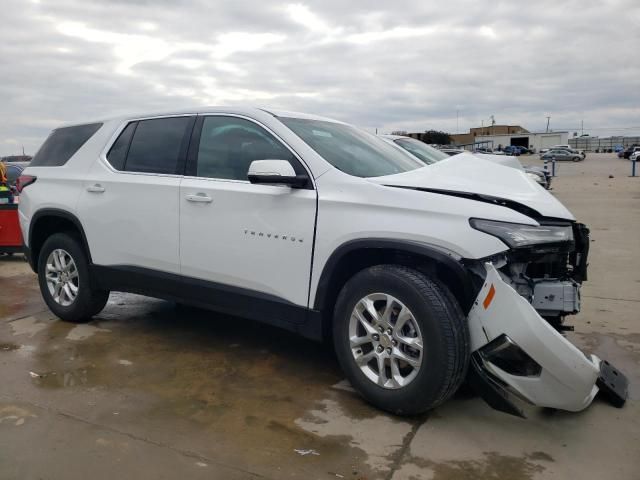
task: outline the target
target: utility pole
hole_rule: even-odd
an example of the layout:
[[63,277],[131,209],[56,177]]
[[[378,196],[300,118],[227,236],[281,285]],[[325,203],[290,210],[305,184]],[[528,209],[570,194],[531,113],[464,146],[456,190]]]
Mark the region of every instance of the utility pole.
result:
[[459,110],[456,110],[456,134],[459,134]]
[[549,130],[550,116],[545,117],[547,118],[547,122],[546,131],[548,134]]
[[581,120],[581,136],[584,135],[584,126],[583,122],[585,121]]

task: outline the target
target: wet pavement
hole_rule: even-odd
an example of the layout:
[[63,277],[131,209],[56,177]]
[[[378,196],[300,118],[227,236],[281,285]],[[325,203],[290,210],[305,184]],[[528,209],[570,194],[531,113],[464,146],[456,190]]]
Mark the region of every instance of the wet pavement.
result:
[[20,257],[0,257],[0,479],[205,478],[396,479],[455,479],[640,478],[640,259],[640,179],[628,179],[629,163],[609,155],[591,155],[581,164],[561,164],[553,191],[592,231],[590,279],[583,289],[583,311],[571,321],[577,329],[569,338],[585,350],[609,359],[630,377],[630,398],[622,410],[598,400],[586,411],[576,414],[527,408],[527,421],[497,413],[472,394],[462,392],[428,415],[412,418],[393,417],[366,405],[346,384],[330,348],[265,325],[133,295],[113,293],[105,310],[91,324],[77,325],[57,321],[42,303],[35,276]]

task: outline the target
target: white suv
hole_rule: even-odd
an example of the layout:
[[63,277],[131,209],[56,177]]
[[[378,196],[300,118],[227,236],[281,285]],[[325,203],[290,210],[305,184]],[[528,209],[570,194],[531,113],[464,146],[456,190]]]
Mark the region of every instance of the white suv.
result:
[[600,388],[619,405],[624,402],[625,377],[594,356],[585,356],[561,335],[564,316],[576,313],[580,306],[579,286],[587,274],[588,231],[563,205],[520,172],[465,153],[427,166],[374,136],[343,123],[310,115],[254,109],[209,108],[162,114],[119,118],[54,129],[20,179],[20,220],[28,254],[48,307],[60,318],[74,322],[88,320],[105,307],[110,291],[127,291],[192,304],[273,324],[315,339],[332,338],[339,361],[352,385],[371,403],[394,413],[412,414],[432,408],[453,394],[466,376],[493,407],[519,415],[515,397],[542,406],[577,411],[588,406]]

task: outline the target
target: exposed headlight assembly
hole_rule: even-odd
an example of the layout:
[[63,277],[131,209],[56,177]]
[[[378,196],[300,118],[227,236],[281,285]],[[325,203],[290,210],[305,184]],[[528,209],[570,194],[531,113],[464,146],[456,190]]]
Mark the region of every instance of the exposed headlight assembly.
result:
[[480,219],[470,219],[470,225],[475,229],[499,238],[507,245],[512,248],[524,247],[543,244],[573,242],[573,233],[571,225],[563,226],[549,226],[545,225],[537,226],[511,223]]

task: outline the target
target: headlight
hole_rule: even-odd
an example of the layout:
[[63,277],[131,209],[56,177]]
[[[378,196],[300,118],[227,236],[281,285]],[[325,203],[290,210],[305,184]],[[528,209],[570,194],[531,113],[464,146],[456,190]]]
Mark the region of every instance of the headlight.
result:
[[573,241],[573,232],[571,226],[535,226],[479,219],[470,219],[470,225],[475,229],[489,234],[499,238],[511,248],[515,248],[533,245],[552,243],[560,243]]

